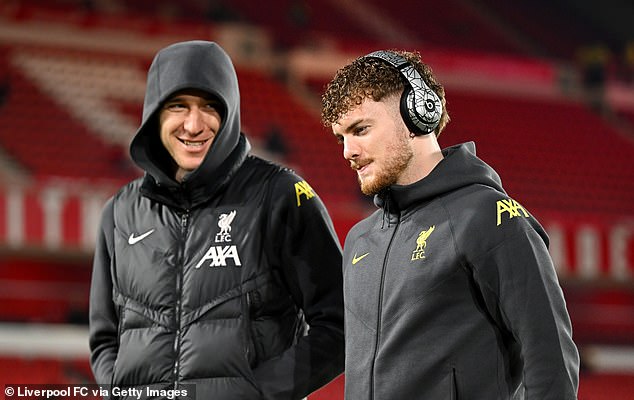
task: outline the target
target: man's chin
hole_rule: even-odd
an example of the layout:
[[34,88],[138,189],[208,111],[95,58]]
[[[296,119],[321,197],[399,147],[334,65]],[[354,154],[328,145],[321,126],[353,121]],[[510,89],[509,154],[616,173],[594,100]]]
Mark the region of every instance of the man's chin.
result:
[[359,179],[359,181],[361,192],[365,195],[372,196],[378,193],[382,188],[383,187],[379,187],[374,180],[370,181],[363,181]]
[[396,179],[393,175],[387,174],[381,174],[379,175],[375,175],[370,178],[362,179],[358,176],[358,180],[362,193],[366,195],[371,196],[378,194],[378,193],[396,183]]

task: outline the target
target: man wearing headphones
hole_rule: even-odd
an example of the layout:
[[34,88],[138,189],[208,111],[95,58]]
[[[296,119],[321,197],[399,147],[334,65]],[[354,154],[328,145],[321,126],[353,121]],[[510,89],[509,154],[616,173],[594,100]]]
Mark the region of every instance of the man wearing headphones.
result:
[[577,399],[579,356],[572,338],[570,318],[548,249],[548,236],[535,218],[504,191],[497,173],[475,155],[475,144],[467,143],[441,149],[436,138],[449,122],[444,90],[416,52],[378,51],[359,58],[338,71],[322,97],[322,119],[343,146],[343,154],[357,174],[362,193],[373,196],[378,210],[352,228],[346,237],[343,256],[346,351],[346,400],[414,399],[454,399],[485,400],[504,399],[558,400]]

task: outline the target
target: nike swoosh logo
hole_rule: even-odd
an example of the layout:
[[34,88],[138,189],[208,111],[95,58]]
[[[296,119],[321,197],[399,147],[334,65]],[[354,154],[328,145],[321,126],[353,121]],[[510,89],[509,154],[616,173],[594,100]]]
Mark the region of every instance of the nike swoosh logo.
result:
[[128,239],[128,243],[129,245],[133,245],[149,236],[150,235],[156,230],[154,229],[151,230],[141,235],[135,237],[133,232],[129,237]]
[[365,257],[370,253],[367,253],[360,255],[362,256],[357,257],[356,252],[352,260],[352,264],[354,265],[356,264]]

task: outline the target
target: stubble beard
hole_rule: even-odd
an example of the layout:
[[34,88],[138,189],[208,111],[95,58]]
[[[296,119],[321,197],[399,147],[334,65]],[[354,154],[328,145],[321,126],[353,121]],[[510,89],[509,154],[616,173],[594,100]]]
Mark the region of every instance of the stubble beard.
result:
[[358,179],[362,193],[369,196],[376,195],[382,190],[396,183],[401,174],[409,165],[414,155],[411,147],[409,144],[409,139],[408,135],[398,135],[396,141],[387,145],[387,154],[392,154],[391,158],[386,159],[383,168],[377,171],[375,176],[367,180],[362,180],[359,176]]

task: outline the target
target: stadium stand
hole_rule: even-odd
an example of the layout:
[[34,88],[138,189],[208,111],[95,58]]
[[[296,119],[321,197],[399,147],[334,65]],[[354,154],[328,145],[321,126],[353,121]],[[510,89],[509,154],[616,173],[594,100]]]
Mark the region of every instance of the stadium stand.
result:
[[[0,15],[0,149],[35,180],[25,188],[0,184],[0,332],[13,333],[0,339],[0,374],[7,383],[84,383],[91,380],[86,354],[15,353],[15,324],[42,327],[42,335],[63,323],[85,329],[90,269],[90,232],[102,201],[116,186],[139,172],[125,162],[127,136],[140,118],[144,71],[155,48],[165,42],[191,38],[225,38],[224,25],[256,24],[272,36],[274,45],[267,50],[280,59],[297,48],[318,48],[335,59],[351,58],[380,46],[402,45],[428,50],[435,72],[447,78],[448,107],[453,120],[439,141],[444,145],[475,139],[479,154],[501,173],[508,192],[542,220],[551,238],[551,247],[562,277],[575,332],[584,360],[579,399],[595,400],[627,398],[634,390],[632,355],[622,348],[634,346],[634,227],[634,133],[634,108],[618,107],[619,116],[630,124],[614,124],[614,120],[591,109],[559,80],[562,62],[575,69],[575,49],[603,32],[578,24],[544,1],[514,3],[512,7],[498,0],[434,2],[403,1],[397,8],[378,0],[316,3],[287,0],[268,1],[265,13],[246,0],[224,1],[224,8],[211,10],[197,0],[180,1],[178,10],[164,1],[110,2],[110,11],[84,7],[91,2],[50,2],[34,0],[2,4]],[[372,208],[367,200],[359,200],[357,185],[329,131],[320,124],[315,102],[328,76],[307,74],[297,81],[294,71],[264,69],[254,63],[242,62],[237,67],[242,93],[244,128],[259,152],[271,125],[279,126],[289,149],[286,161],[309,180],[332,212],[341,240],[349,228]],[[548,64],[541,83],[549,89],[537,94],[525,83],[466,82],[448,73],[458,63],[473,66],[474,74],[500,74],[486,62],[473,63],[493,54],[539,74],[543,72],[531,57]],[[89,104],[97,92],[110,115],[100,122],[90,121],[74,103],[65,102],[56,89],[79,84],[73,100]],[[311,396],[309,400],[342,399],[343,376]],[[372,20],[397,21],[383,37],[376,37]],[[423,25],[417,12],[423,3],[427,14],[444,16],[442,20],[429,17]],[[352,4],[363,8],[355,18],[346,7]],[[37,36],[37,26],[46,26],[54,33]],[[58,187],[69,192],[55,198]]]
[[341,151],[331,133],[322,126],[317,116],[301,104],[298,98],[282,84],[260,72],[240,68],[238,72],[242,94],[242,102],[244,110],[253,110],[243,113],[244,129],[256,139],[264,140],[264,135],[271,124],[281,127],[291,150],[287,161],[300,172],[310,178],[311,185],[323,196],[332,201],[350,201],[355,199],[354,191],[355,181],[353,176],[334,180],[332,176],[339,176],[346,164],[341,156]]
[[[411,42],[423,44],[434,47],[440,47],[446,50],[467,49],[471,51],[512,55],[524,54],[524,50],[521,45],[511,40],[512,35],[506,34],[493,24],[489,23],[477,9],[469,6],[470,2],[459,0],[453,0],[442,2],[421,2],[414,0],[400,1],[396,7],[390,7],[380,0],[371,0],[372,5],[376,8],[378,13],[385,13],[400,24],[416,39]],[[424,23],[421,23],[421,15],[429,16],[424,18]],[[443,14],[443,18],[436,18],[430,17]],[[452,11],[447,13],[447,9]]]
[[565,7],[559,2],[550,2],[541,0],[533,1],[521,1],[513,4],[499,0],[484,0],[478,2],[498,19],[518,32],[525,41],[529,41],[539,56],[570,60],[576,58],[576,52],[581,46],[595,42],[597,38],[605,37],[606,34],[581,15],[572,11],[570,7]]
[[634,154],[634,139],[613,127],[587,108],[582,102],[523,98],[512,96],[450,92],[448,108],[453,118],[442,139],[445,143],[466,141],[470,138],[475,140],[484,159],[489,161],[503,176],[508,190],[530,209],[543,211],[562,210],[570,212],[594,213],[598,210],[603,213],[632,215],[634,211],[634,170],[630,167]]
[[[108,142],[87,128],[84,122],[68,114],[70,110],[81,116],[82,110],[72,106],[83,105],[90,109],[83,111],[86,119],[89,113],[94,113],[98,105],[81,97],[72,98],[73,103],[64,107],[65,98],[58,95],[54,90],[75,87],[90,86],[93,81],[90,76],[83,76],[72,70],[65,71],[63,64],[58,72],[60,80],[50,87],[36,84],[28,72],[41,78],[51,71],[51,66],[44,61],[22,54],[13,54],[12,60],[16,65],[9,65],[11,88],[0,116],[0,122],[4,128],[0,134],[0,143],[5,150],[19,161],[31,174],[41,179],[55,177],[121,179],[131,176],[129,172],[115,165],[124,154],[116,141]],[[117,130],[110,119],[104,123]],[[29,132],[28,141],[24,135],[17,132]],[[118,78],[125,75],[114,73]]]
[[88,304],[88,283],[90,279],[90,269],[86,268],[85,261],[73,262],[48,261],[44,262],[18,257],[3,257],[0,269],[0,282],[3,288],[0,298],[0,321],[43,323],[83,323],[87,322],[85,311]]

